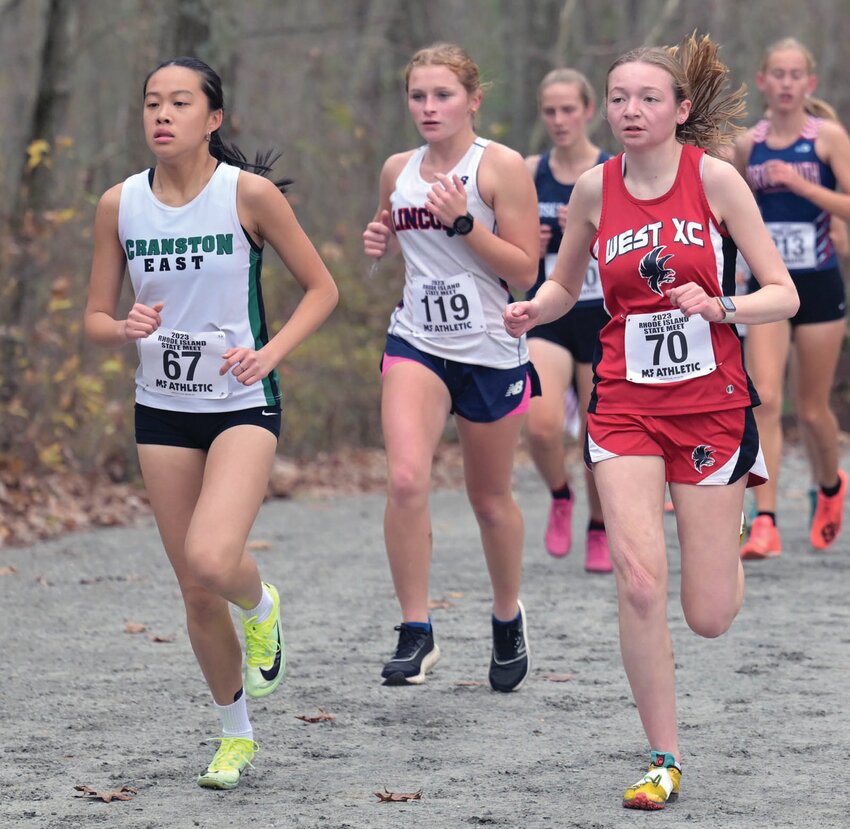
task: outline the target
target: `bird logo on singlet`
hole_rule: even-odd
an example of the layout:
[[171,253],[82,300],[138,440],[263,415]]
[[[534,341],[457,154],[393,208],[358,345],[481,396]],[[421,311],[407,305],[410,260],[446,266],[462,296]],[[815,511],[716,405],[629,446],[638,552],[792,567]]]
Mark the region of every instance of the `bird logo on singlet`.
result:
[[675,270],[665,267],[666,263],[674,255],[659,256],[665,248],[664,244],[655,247],[641,259],[639,266],[639,273],[647,282],[650,289],[659,296],[664,296],[662,285],[675,281]]
[[695,468],[697,472],[702,473],[703,468],[711,467],[715,465],[715,460],[713,456],[716,450],[705,444],[701,444],[694,448],[691,456],[694,463]]

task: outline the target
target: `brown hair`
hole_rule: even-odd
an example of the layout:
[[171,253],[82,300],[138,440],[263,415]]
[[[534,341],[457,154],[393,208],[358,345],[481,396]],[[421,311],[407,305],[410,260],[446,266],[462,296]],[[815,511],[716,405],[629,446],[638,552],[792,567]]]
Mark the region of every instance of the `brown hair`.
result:
[[[698,37],[695,31],[675,47],[642,47],[624,54],[613,63],[608,72],[607,78],[615,68],[628,63],[645,63],[658,66],[670,74],[677,103],[687,100],[691,100],[691,110],[685,123],[677,126],[676,136],[679,141],[705,149],[710,155],[724,157],[724,148],[731,145],[733,136],[745,129],[737,123],[746,114],[745,99],[746,86],[742,84],[736,91],[729,91],[729,68],[717,58],[719,46],[707,36]],[[606,78],[606,99],[608,90]]]
[[453,72],[470,95],[485,89],[486,85],[482,83],[478,66],[471,58],[464,49],[454,44],[442,42],[420,50],[415,53],[408,64],[405,71],[405,90],[409,89],[409,78],[414,68],[432,65],[445,66]]
[[[796,50],[805,58],[807,74],[814,74],[816,67],[814,56],[808,48],[795,38],[791,37],[785,37],[766,47],[762,54],[759,71],[763,73],[767,71],[770,58],[775,52],[789,50]],[[835,121],[839,120],[836,110],[824,100],[813,96],[807,96],[804,103],[804,108],[807,113],[813,116]]]
[[578,86],[580,95],[586,108],[596,103],[593,89],[585,75],[577,70],[569,68],[555,68],[545,75],[538,85],[538,104],[540,103],[543,90],[549,86],[556,84],[569,84]]

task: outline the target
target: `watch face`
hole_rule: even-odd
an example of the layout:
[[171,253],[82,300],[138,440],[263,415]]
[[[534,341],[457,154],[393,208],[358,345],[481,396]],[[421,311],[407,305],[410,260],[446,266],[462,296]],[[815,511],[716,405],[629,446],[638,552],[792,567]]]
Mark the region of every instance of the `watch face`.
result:
[[452,230],[459,235],[466,235],[472,230],[473,224],[473,218],[468,214],[457,217],[453,223]]
[[726,296],[719,297],[720,302],[724,309],[728,312],[732,312],[736,311],[736,307],[734,303],[730,297]]

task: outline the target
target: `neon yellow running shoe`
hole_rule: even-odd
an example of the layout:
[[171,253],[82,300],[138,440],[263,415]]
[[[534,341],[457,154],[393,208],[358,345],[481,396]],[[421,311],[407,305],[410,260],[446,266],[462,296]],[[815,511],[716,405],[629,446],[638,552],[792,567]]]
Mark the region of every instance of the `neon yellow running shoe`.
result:
[[625,790],[623,801],[623,807],[644,810],[659,810],[664,808],[666,804],[676,800],[679,792],[681,777],[681,769],[672,754],[668,752],[659,752],[652,750],[651,755],[651,762],[647,773],[637,782]]
[[286,663],[284,642],[280,619],[280,601],[278,592],[274,586],[264,583],[273,600],[273,611],[264,622],[256,622],[256,617],[243,618],[246,650],[246,664],[244,680],[245,691],[250,697],[259,698],[269,695],[277,688],[283,677]]
[[260,747],[253,740],[241,738],[214,738],[220,740],[220,745],[206,771],[197,778],[198,785],[205,788],[224,789],[231,789],[237,786],[242,772],[247,765],[253,767],[251,761]]

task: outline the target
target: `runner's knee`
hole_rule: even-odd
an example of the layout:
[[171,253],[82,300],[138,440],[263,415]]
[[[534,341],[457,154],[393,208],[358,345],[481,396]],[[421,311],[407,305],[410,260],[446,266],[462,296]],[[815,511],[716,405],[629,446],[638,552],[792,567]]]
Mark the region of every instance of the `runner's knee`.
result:
[[388,499],[391,504],[400,508],[413,508],[427,503],[430,486],[430,469],[424,470],[411,463],[400,463],[390,465],[388,480]]
[[510,492],[497,494],[468,492],[468,497],[480,528],[498,528],[513,520],[518,512],[518,508]]
[[218,595],[197,584],[193,585],[182,590],[183,598],[189,623],[207,625],[222,614],[229,614],[228,603]]
[[666,607],[667,593],[667,580],[665,574],[655,574],[642,564],[635,553],[630,550],[624,550],[614,556],[615,568],[618,574],[618,591],[621,601],[626,603],[639,617],[647,619],[653,617],[662,608]]
[[221,594],[229,588],[241,559],[241,550],[237,550],[227,539],[206,539],[199,543],[187,542],[186,557],[192,576],[199,586],[214,594]]
[[726,632],[731,626],[740,609],[740,603],[733,602],[725,606],[717,602],[715,597],[707,597],[703,596],[689,602],[683,602],[684,615],[688,625],[694,633],[704,638],[717,638]]

